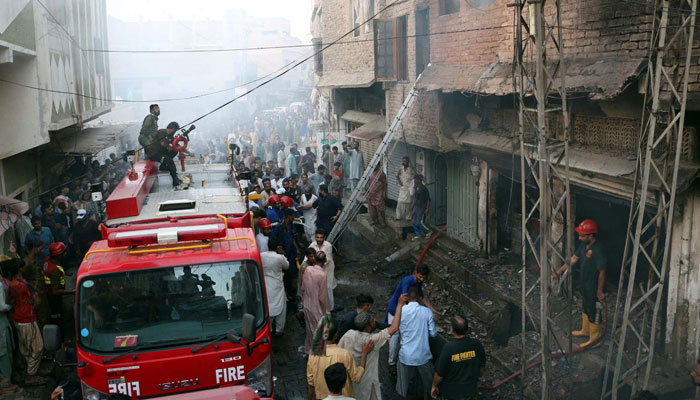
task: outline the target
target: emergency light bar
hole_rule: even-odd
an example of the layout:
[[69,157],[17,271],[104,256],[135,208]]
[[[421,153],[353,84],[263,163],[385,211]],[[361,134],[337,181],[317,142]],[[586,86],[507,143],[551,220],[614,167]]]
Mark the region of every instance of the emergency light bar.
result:
[[208,240],[213,239],[222,238],[226,236],[226,227],[223,223],[213,224],[172,227],[116,232],[110,233],[107,238],[109,247],[128,247],[152,244],[167,244],[188,241]]

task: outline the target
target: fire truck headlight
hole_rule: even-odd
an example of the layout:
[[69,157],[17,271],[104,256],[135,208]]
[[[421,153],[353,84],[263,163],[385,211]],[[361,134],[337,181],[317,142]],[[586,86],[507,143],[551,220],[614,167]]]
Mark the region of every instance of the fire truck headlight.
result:
[[272,390],[271,359],[269,354],[262,363],[250,372],[247,375],[247,386],[256,392],[260,396],[266,397],[272,395]]
[[81,381],[81,386],[84,400],[105,400],[109,397],[107,394],[99,391],[87,385]]

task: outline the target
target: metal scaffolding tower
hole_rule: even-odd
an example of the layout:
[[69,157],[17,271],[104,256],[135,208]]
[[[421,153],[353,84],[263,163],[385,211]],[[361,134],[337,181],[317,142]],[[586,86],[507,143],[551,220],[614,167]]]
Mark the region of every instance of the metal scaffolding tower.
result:
[[[571,211],[568,156],[568,145],[569,137],[560,7],[560,0],[549,1],[549,8],[546,0],[517,0],[514,5],[517,22],[515,34],[514,84],[519,104],[519,133],[521,158],[522,244],[521,300],[522,304],[522,383],[524,392],[526,383],[526,365],[538,359],[542,361],[541,376],[541,399],[550,399],[552,386],[552,344],[556,344],[555,349],[564,352],[564,346],[557,339],[553,331],[553,316],[550,307],[550,278],[556,269],[571,258],[571,248],[573,241],[570,219]],[[527,254],[532,254],[540,270],[538,279],[528,279]],[[526,331],[530,323],[539,335],[539,346],[535,348],[528,344]],[[570,335],[568,349],[572,348]],[[539,221],[539,233],[535,226]]]
[[[645,97],[635,175],[634,188],[630,211],[628,230],[616,303],[612,334],[607,356],[601,399],[609,397],[616,400],[619,388],[629,383],[633,394],[647,388],[654,356],[658,316],[669,260],[678,171],[682,144],[689,74],[696,14],[697,0],[653,1],[653,26],[650,40]],[[637,271],[649,268],[646,280],[637,278]],[[650,194],[650,181],[659,188]],[[624,359],[625,352],[632,356],[633,360]]]

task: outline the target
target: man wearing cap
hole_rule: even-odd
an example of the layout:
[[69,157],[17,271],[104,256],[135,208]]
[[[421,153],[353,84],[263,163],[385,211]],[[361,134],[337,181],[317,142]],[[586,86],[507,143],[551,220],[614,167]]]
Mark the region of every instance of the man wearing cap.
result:
[[257,245],[258,243],[259,253],[261,254],[268,251],[269,237],[272,228],[272,224],[270,220],[266,218],[262,218],[258,220],[258,227],[260,232],[256,235]]
[[84,209],[79,209],[76,213],[76,222],[74,227],[73,236],[79,255],[79,259],[82,259],[83,255],[88,251],[92,243],[101,239],[101,235],[96,221],[88,217],[88,212]]
[[588,336],[589,340],[579,346],[584,347],[597,347],[601,344],[599,340],[602,335],[603,328],[601,319],[602,305],[604,298],[605,272],[607,261],[607,256],[605,248],[601,242],[597,240],[598,227],[595,221],[588,219],[581,222],[575,230],[579,235],[579,239],[581,243],[572,256],[569,264],[564,264],[551,279],[558,280],[567,270],[569,265],[573,266],[580,263],[580,289],[583,304],[582,329],[578,331],[573,331],[572,335],[576,337],[583,337]]
[[398,303],[395,317],[391,325],[376,333],[372,333],[376,326],[377,322],[370,312],[364,311],[356,315],[353,321],[354,325],[354,329],[348,330],[342,337],[338,343],[338,346],[349,351],[357,363],[361,362],[363,344],[368,341],[374,342],[374,348],[367,356],[365,372],[359,383],[353,383],[353,391],[357,399],[382,400],[378,372],[378,368],[379,354],[382,348],[399,329],[401,310],[403,306],[407,301],[407,297],[403,294]]
[[71,293],[65,290],[65,271],[59,264],[62,256],[66,249],[66,245],[61,242],[53,242],[49,248],[49,256],[44,259],[42,267],[47,294],[50,312],[49,321],[58,325],[61,330],[63,330],[63,326],[62,295]]
[[280,243],[274,240],[270,240],[270,250],[260,253],[261,262],[263,267],[268,306],[271,326],[274,328],[275,334],[279,336],[283,335],[286,317],[287,301],[284,290],[283,275],[290,265],[284,254],[284,250]]

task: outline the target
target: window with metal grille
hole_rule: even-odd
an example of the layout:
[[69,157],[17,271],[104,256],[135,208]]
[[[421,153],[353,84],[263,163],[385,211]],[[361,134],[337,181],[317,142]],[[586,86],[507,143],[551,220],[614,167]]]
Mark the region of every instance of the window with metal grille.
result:
[[446,15],[455,13],[460,11],[460,0],[439,0],[439,15]]

